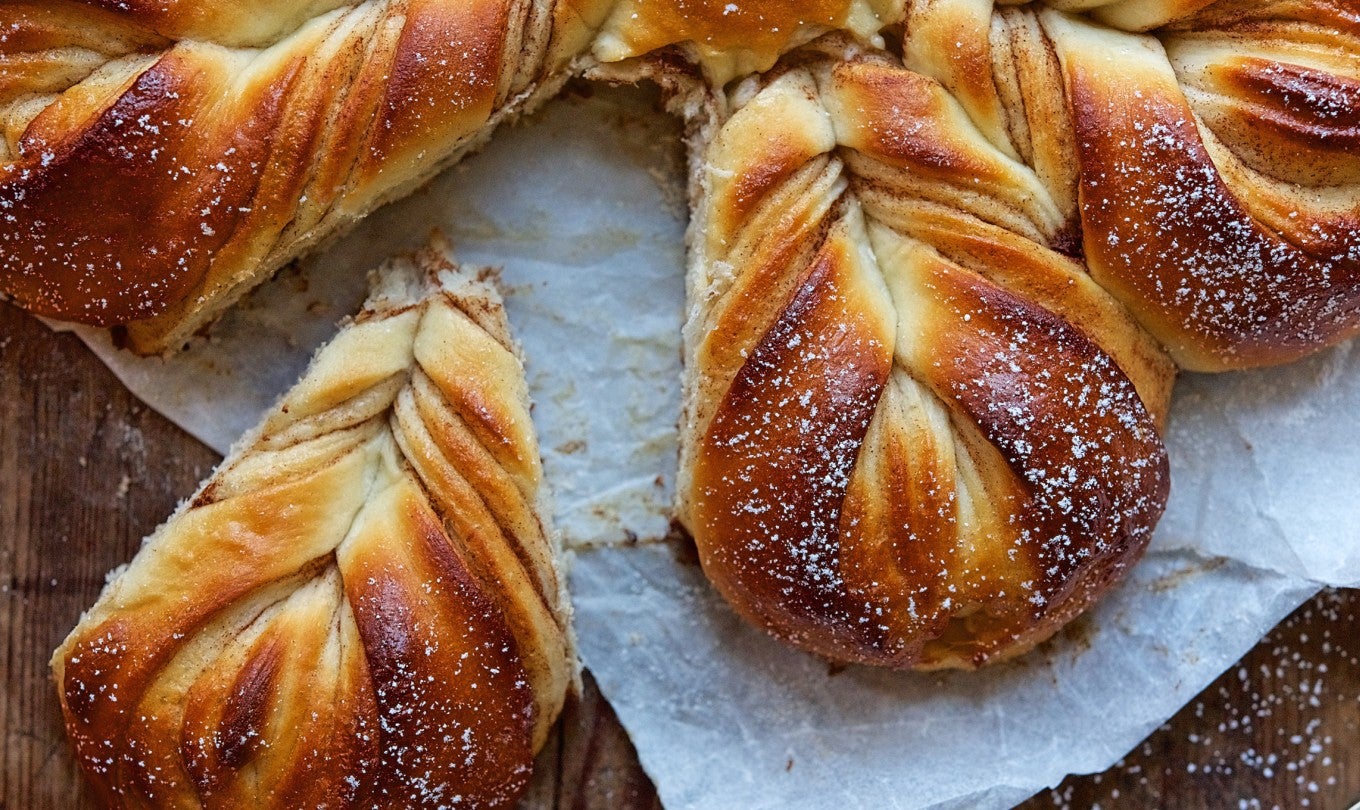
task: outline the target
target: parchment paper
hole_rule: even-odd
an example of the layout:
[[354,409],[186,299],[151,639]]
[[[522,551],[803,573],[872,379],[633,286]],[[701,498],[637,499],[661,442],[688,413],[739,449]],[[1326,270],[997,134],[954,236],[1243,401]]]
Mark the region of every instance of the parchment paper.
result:
[[971,673],[919,675],[850,668],[837,673],[743,625],[715,595],[686,555],[665,541],[676,463],[684,220],[678,128],[643,90],[601,90],[592,97],[558,100],[528,124],[499,133],[487,151],[450,171],[413,198],[385,209],[333,247],[283,274],[226,318],[206,340],[172,361],[139,360],[112,350],[98,331],[79,332],[140,397],[215,448],[224,450],[295,378],[311,352],[364,297],[365,271],[393,252],[416,247],[436,225],[452,236],[464,261],[502,265],[510,318],[526,354],[547,472],[556,493],[559,525],[577,553],[572,580],[582,655],[632,736],[644,764],[669,808],[1004,807],[1073,773],[1104,770],[1183,705],[1322,584],[1360,585],[1360,350],[1347,345],[1290,368],[1182,380],[1170,425],[1173,498],[1150,553],[1122,587],[1056,639],[1018,663]]

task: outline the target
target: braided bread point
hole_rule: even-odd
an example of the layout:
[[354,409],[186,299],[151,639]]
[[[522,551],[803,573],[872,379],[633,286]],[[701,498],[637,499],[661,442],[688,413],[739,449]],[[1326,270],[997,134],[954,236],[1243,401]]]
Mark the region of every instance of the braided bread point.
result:
[[143,355],[172,351],[281,266],[351,226],[374,208],[408,193],[485,140],[496,125],[554,94],[566,76],[550,74],[551,3],[529,0],[368,0],[361,2],[210,4],[184,2],[141,4],[115,14],[69,0],[0,7],[0,25],[10,30],[0,47],[0,76],[13,70],[22,79],[0,89],[0,121],[8,134],[0,165],[0,290],[35,312],[100,325],[122,325],[128,346]]
[[1155,39],[1041,7],[997,7],[973,0],[922,0],[909,4],[900,59],[832,36],[792,54],[773,72],[736,85],[710,105],[716,121],[698,155],[687,352],[690,371],[680,507],[710,578],[741,613],[794,644],[834,660],[919,668],[972,666],[1017,655],[1050,635],[1116,582],[1144,547],[1163,509],[1169,480],[1159,432],[1176,369],[1221,370],[1288,361],[1354,335],[1360,327],[1360,189],[1351,145],[1359,102],[1354,20],[1302,3],[1273,3],[1236,18],[1220,4],[1165,4]]
[[1082,610],[1138,557],[1162,511],[1169,482],[1158,428],[1174,368],[1129,313],[1054,246],[1064,244],[1065,221],[1035,171],[992,146],[941,85],[882,56],[849,49],[818,59],[806,53],[795,68],[736,89],[729,102],[735,110],[704,153],[701,199],[688,336],[689,398],[681,486],[683,520],[694,534],[707,575],[740,612],[788,641],[831,659],[899,667],[972,666],[1024,652]]
[[1165,5],[1174,23],[1149,35],[1135,34],[1035,6],[1012,8],[965,0],[921,0],[908,13],[905,66],[941,81],[997,149],[1034,167],[1081,244],[1072,246],[1097,282],[1124,305],[1186,370],[1217,371],[1290,362],[1360,332],[1360,52],[1360,22],[1337,3],[1280,1],[1244,5],[1233,0],[1101,5],[1146,11]]
[[498,296],[485,280],[451,265],[438,245],[389,267],[363,312],[317,355],[304,377],[115,578],[54,655],[52,665],[69,734],[83,769],[108,805],[198,807],[510,806],[521,792],[576,673],[554,537],[545,528],[540,466],[522,370],[512,348]]
[[181,0],[114,11],[72,0],[0,5],[0,113],[6,134],[0,181],[0,290],[39,312],[100,323],[123,323],[136,350],[171,349],[273,269],[472,148],[499,120],[531,105],[573,72],[619,79],[650,75],[681,91],[696,143],[680,518],[696,536],[709,576],[744,615],[827,657],[897,666],[969,666],[1017,654],[1052,632],[1117,579],[1146,543],[1167,495],[1166,461],[1158,435],[1176,368],[1214,371],[1288,362],[1360,332],[1360,22],[1342,0],[1052,0],[1024,5],[977,0],[829,0],[732,4],[715,0],[384,0],[205,8]]

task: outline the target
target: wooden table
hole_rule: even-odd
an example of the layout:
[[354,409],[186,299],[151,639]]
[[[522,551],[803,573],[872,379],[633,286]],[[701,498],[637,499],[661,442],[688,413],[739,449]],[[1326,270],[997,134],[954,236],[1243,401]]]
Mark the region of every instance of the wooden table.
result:
[[[88,807],[90,801],[64,741],[46,664],[51,651],[96,597],[109,570],[130,559],[142,540],[217,462],[217,456],[133,398],[72,335],[54,335],[25,314],[0,303],[0,631],[1,729],[0,809],[15,810]],[[1306,606],[1120,764],[1104,774],[1075,778],[1031,800],[1025,807],[1346,808],[1360,795],[1360,594],[1328,593]],[[585,696],[570,708],[540,759],[526,808],[658,808],[660,804],[615,716],[588,678]],[[827,804],[835,802],[835,785],[827,786]]]

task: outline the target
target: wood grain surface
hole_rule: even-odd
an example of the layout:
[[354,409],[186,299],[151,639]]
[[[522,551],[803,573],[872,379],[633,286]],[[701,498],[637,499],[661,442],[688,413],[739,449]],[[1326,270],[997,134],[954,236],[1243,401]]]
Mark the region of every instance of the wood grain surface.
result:
[[[216,455],[137,401],[72,335],[56,335],[16,309],[0,303],[0,646],[0,729],[0,808],[7,810],[68,810],[91,806],[81,778],[66,748],[47,664],[50,652],[96,597],[108,571],[130,559],[141,541],[218,461]],[[1347,808],[1360,797],[1360,600],[1356,592],[1329,592],[1305,606],[1177,716],[1108,773],[1075,778],[1030,800],[1024,807]],[[571,705],[541,757],[525,808],[648,810],[661,807],[628,738],[588,677],[585,695]],[[842,798],[836,785],[826,785],[824,805],[834,807]]]

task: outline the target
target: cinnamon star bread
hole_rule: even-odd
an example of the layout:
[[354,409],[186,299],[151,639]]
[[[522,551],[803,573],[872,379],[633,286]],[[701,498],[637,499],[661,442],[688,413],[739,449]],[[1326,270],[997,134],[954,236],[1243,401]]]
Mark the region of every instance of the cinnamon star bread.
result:
[[829,659],[905,668],[970,667],[1020,654],[1053,633],[1121,578],[1146,546],[1165,504],[1170,480],[1160,434],[1176,370],[1219,371],[1287,362],[1351,337],[1360,329],[1360,9],[1354,0],[542,0],[392,0],[222,3],[23,0],[0,4],[0,292],[42,314],[113,327],[136,352],[171,352],[271,272],[476,148],[499,123],[531,109],[572,77],[659,81],[689,125],[692,211],[686,389],[678,511],[709,577],[737,611],[779,637]]

